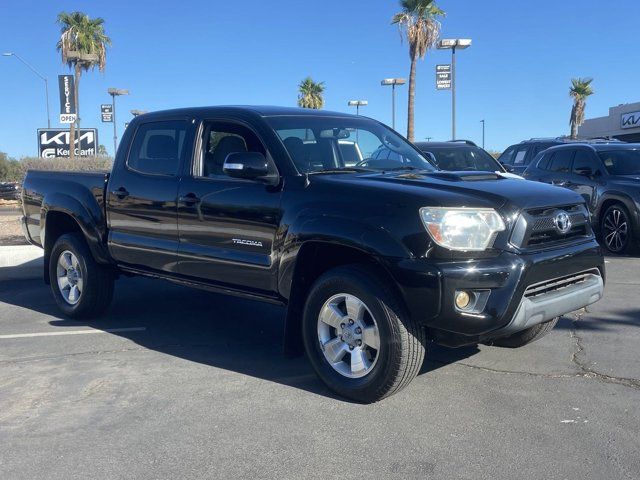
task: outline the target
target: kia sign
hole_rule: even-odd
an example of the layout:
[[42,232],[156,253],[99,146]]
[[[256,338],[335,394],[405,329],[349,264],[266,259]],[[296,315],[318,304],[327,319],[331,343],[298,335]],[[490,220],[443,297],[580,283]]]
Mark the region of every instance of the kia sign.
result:
[[436,88],[439,90],[447,89],[451,89],[451,64],[440,64],[436,66]]
[[60,115],[59,119],[60,123],[66,123],[70,124],[76,122],[76,107],[75,98],[74,77],[71,75],[58,75],[60,103]]
[[[70,146],[69,144],[70,134],[69,130],[63,129],[38,129],[38,147],[39,157],[44,158],[69,157],[69,152]],[[98,142],[97,135],[97,129],[81,129],[79,136],[76,131],[75,146],[75,157],[96,157]]]
[[621,114],[621,129],[640,128],[640,111],[636,112],[632,112]]

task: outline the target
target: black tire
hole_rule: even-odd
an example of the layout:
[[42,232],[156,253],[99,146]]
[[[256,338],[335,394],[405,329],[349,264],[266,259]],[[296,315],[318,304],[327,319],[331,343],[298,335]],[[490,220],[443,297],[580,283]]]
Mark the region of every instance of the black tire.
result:
[[[78,233],[69,233],[61,236],[55,243],[52,249],[49,262],[49,273],[52,292],[58,306],[65,315],[72,318],[91,318],[101,315],[108,307],[113,297],[114,283],[114,276],[112,271],[109,267],[98,264],[94,259],[82,235]],[[61,254],[68,251],[72,253],[77,259],[83,282],[83,289],[76,304],[71,304],[65,299],[58,285],[58,264]]]
[[511,335],[495,339],[490,342],[487,342],[487,344],[500,347],[509,348],[518,348],[533,342],[541,338],[549,333],[554,328],[558,321],[559,317],[553,319],[544,323],[539,324]]
[[[306,300],[303,318],[303,334],[305,349],[313,367],[323,382],[336,393],[349,399],[364,403],[375,402],[393,394],[402,389],[414,379],[422,365],[425,353],[425,333],[422,326],[409,317],[397,296],[373,270],[361,265],[349,265],[333,269],[324,274],[314,283]],[[318,331],[318,321],[321,310],[326,301],[334,296],[342,293],[356,296],[366,305],[376,322],[379,333],[379,347],[375,362],[367,374],[359,378],[348,378],[334,369],[326,358],[321,347]]]
[[635,246],[632,229],[631,218],[626,207],[619,203],[615,203],[607,208],[601,218],[600,229],[601,242],[603,247],[610,253],[615,254],[630,254],[634,252]]

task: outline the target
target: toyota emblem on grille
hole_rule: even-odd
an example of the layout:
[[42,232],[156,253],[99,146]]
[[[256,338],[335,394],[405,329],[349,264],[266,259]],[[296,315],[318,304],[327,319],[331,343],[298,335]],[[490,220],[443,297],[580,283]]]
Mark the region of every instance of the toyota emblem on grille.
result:
[[553,221],[556,228],[559,233],[564,234],[568,233],[572,225],[571,220],[568,214],[563,211],[559,211],[555,216]]

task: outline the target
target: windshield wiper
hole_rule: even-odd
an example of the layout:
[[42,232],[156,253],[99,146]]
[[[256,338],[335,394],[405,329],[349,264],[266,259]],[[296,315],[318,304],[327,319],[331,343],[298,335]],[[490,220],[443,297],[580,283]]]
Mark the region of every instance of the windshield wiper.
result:
[[390,168],[385,168],[380,170],[385,171],[400,171],[404,170],[411,171],[420,170],[424,170],[426,169],[421,169],[417,167],[406,165],[408,166],[402,166]]
[[372,172],[376,170],[358,167],[337,167],[335,168],[327,169],[316,171],[308,172],[308,174],[312,174],[335,173],[346,173],[350,172],[363,173]]

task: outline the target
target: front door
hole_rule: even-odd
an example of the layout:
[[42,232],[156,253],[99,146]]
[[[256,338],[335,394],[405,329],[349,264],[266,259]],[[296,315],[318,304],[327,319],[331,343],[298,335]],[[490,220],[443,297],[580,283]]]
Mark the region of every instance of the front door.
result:
[[[141,269],[161,271],[175,273],[177,269],[177,253],[178,241],[177,218],[178,175],[182,162],[191,155],[193,139],[191,122],[185,119],[177,119],[168,121],[146,122],[137,125],[129,151],[125,158],[119,157],[108,184],[107,201],[109,236],[109,249],[112,256],[118,263]],[[131,141],[128,135],[122,141]]]
[[194,156],[195,162],[191,172],[182,178],[178,192],[179,274],[198,280],[203,280],[232,288],[250,289],[259,294],[267,294],[277,290],[277,267],[274,253],[276,240],[281,218],[281,189],[258,181],[231,178],[223,172],[224,161],[229,154],[244,151],[260,151],[270,160],[273,171],[278,172],[263,143],[249,128],[243,125],[225,122],[205,122],[201,129],[200,151]]

